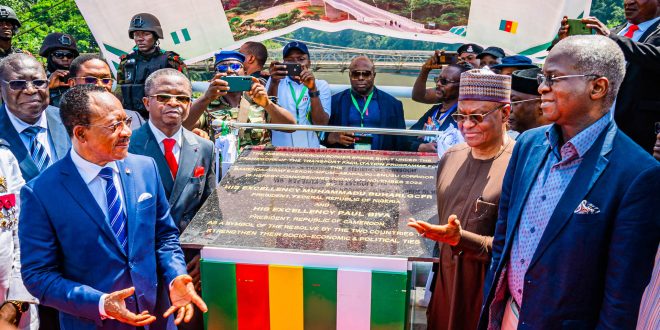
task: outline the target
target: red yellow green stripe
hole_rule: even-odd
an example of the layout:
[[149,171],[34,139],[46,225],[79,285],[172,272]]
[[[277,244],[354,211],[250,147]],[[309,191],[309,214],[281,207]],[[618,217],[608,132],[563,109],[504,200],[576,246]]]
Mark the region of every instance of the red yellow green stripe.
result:
[[236,275],[237,297],[236,301],[238,313],[238,330],[251,330],[255,329],[266,330],[270,330],[269,295],[268,265],[261,265],[236,264]]
[[299,266],[292,266],[270,265],[268,268],[268,273],[270,316],[270,328],[273,330],[303,330],[303,268]]

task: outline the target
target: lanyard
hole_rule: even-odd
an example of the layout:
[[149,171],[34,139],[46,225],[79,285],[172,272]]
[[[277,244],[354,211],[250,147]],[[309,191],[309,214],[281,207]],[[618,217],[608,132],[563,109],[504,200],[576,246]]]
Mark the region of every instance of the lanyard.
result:
[[367,99],[362,110],[360,108],[352,92],[350,93],[353,104],[359,113],[361,118],[361,127],[364,127],[364,120],[365,112],[367,116],[368,114],[368,104],[369,106],[371,100],[374,93],[373,89]]
[[456,110],[457,106],[457,104],[456,104],[445,112],[441,114],[440,118],[436,120],[435,118],[437,117],[439,110],[440,112],[441,107],[438,107],[434,113],[432,117],[432,119],[436,124],[438,129],[441,127],[444,122],[448,117],[451,114]]
[[304,96],[307,91],[307,87],[303,85],[303,88],[299,96],[296,96],[294,89],[291,83],[289,82],[288,84],[290,91],[292,97],[295,103],[296,109],[296,123],[298,123],[300,117],[299,114],[299,106]]

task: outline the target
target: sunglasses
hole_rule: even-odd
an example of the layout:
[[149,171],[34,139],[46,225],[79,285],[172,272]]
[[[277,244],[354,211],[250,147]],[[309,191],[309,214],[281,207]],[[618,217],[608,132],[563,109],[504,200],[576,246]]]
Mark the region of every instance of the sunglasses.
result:
[[25,80],[10,80],[12,81],[1,80],[5,83],[8,84],[9,88],[16,91],[23,90],[27,89],[29,85],[37,89],[46,89],[48,85],[48,81],[44,79],[36,79],[31,81]]
[[167,103],[173,98],[179,103],[183,105],[188,105],[191,101],[191,97],[184,95],[159,94],[154,94],[156,95],[151,95],[148,97],[155,97],[158,102],[163,104]]
[[441,85],[446,85],[450,84],[459,83],[459,81],[451,80],[445,79],[447,78],[442,78],[438,76],[438,77],[435,78],[434,81],[436,83],[440,82]]
[[227,72],[230,70],[235,72],[236,71],[237,71],[243,67],[243,65],[239,63],[232,63],[228,64],[220,64],[216,66],[216,72]]
[[350,78],[355,80],[360,78],[363,77],[366,79],[371,78],[373,73],[370,71],[350,71],[349,74]]
[[455,113],[451,115],[454,120],[458,123],[461,123],[467,120],[469,120],[474,123],[479,124],[483,122],[485,118],[485,117],[507,105],[508,104],[505,104],[483,114],[463,114]]
[[125,119],[115,122],[109,125],[92,125],[90,124],[85,126],[99,127],[103,128],[108,129],[114,133],[115,133],[124,128],[125,127],[131,127],[132,119],[132,117],[126,117]]
[[76,77],[75,79],[81,80],[84,84],[91,84],[95,85],[99,83],[100,81],[102,85],[112,85],[115,80],[112,78],[99,78],[91,76],[88,76],[84,77]]
[[72,52],[60,51],[56,51],[52,53],[53,57],[58,58],[56,59],[61,59],[65,58],[69,59],[73,59],[75,56]]

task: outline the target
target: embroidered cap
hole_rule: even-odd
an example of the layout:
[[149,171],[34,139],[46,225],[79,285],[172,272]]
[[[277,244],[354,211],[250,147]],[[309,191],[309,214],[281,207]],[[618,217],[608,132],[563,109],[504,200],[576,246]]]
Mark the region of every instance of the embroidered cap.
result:
[[459,93],[459,101],[468,100],[488,101],[504,103],[510,103],[511,85],[511,76],[496,74],[486,67],[481,69],[475,69],[467,71],[461,74]]

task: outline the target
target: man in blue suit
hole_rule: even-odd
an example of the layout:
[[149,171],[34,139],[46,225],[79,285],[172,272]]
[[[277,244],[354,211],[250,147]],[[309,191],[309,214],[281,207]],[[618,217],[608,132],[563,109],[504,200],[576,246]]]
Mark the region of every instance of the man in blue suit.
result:
[[631,329],[635,327],[641,296],[649,280],[660,235],[660,214],[657,210],[660,200],[660,165],[617,128],[609,112],[625,73],[624,55],[612,40],[601,36],[574,36],[561,41],[550,52],[539,78],[543,115],[555,124],[526,131],[518,140],[504,180],[489,274],[486,279],[484,304],[479,327],[483,329],[591,329],[595,328]]
[[32,56],[21,52],[7,56],[0,64],[0,88],[4,102],[0,110],[0,137],[8,142],[10,150],[18,160],[22,175],[26,182],[31,180],[53,163],[65,156],[71,145],[69,138],[59,116],[59,109],[48,105],[49,101],[48,81],[43,66]]
[[[375,67],[372,61],[366,56],[359,56],[352,59],[349,69],[351,88],[334,95],[331,102],[331,114],[328,126],[337,126],[383,128],[405,129],[405,123],[402,103],[390,95],[378,89],[373,85],[376,74]],[[339,148],[383,150],[406,150],[408,145],[406,137],[390,135],[369,135],[357,136],[353,133],[328,133],[324,142],[328,147]]]
[[[60,325],[62,329],[134,329],[139,326],[148,329],[176,329],[175,324],[190,320],[193,313],[192,302],[206,312],[205,304],[195,292],[191,277],[186,274],[186,267],[177,237],[178,231],[169,213],[169,205],[162,186],[156,163],[150,158],[128,154],[130,122],[119,101],[103,87],[91,85],[73,87],[61,100],[61,118],[72,140],[73,147],[69,154],[23,188],[21,192],[21,205],[30,205],[20,214],[19,237],[21,243],[22,275],[27,289],[45,305],[53,307],[60,311]],[[177,312],[175,321],[170,315]]]

